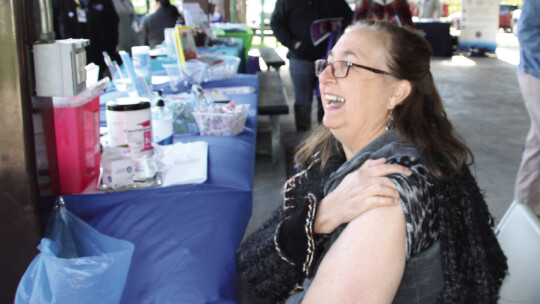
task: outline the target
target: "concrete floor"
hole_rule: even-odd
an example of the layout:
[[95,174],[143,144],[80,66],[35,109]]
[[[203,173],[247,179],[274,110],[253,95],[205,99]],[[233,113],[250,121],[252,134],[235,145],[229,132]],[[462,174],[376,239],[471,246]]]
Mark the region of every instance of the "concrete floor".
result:
[[[529,127],[529,118],[524,106],[516,75],[519,54],[517,40],[513,34],[501,34],[498,38],[499,45],[496,55],[480,58],[457,56],[450,58],[433,58],[431,66],[432,72],[449,116],[456,129],[465,139],[474,153],[476,165],[473,169],[476,175],[480,187],[485,193],[485,198],[494,217],[498,222],[512,201],[515,177],[520,161],[525,137]],[[256,162],[254,184],[253,213],[246,232],[247,236],[263,223],[277,206],[281,204],[281,192],[285,177],[284,156],[278,165],[272,164],[268,156],[257,155]],[[291,114],[281,117],[282,133],[295,132],[292,110],[294,95],[287,66],[281,68],[281,75]],[[258,145],[264,145],[270,140],[264,133],[258,137]],[[285,58],[286,48],[277,48],[278,52]],[[263,116],[258,123],[263,124],[267,123]]]

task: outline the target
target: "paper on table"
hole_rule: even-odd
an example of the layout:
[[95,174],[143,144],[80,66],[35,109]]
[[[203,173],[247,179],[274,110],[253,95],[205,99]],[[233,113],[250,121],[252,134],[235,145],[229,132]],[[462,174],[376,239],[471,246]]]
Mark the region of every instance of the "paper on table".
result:
[[170,79],[170,77],[169,76],[153,75],[152,74],[151,81],[153,85],[159,85],[164,83],[168,83]]
[[167,186],[179,184],[200,183],[206,182],[207,177],[208,163],[208,142],[199,141],[198,142],[184,143],[178,142],[168,146],[160,146],[158,153],[162,153],[163,156],[162,161],[167,168],[162,174],[162,185]]
[[206,94],[214,90],[218,90],[227,95],[228,94],[246,94],[253,93],[256,91],[254,87],[248,86],[235,86],[231,87],[218,87],[205,89],[203,90]]

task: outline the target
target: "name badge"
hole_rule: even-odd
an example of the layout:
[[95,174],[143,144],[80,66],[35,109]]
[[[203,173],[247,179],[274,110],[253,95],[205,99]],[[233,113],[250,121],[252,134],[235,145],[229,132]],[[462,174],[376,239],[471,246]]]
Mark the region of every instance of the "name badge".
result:
[[79,23],[86,23],[87,21],[86,10],[79,7],[77,7],[77,19]]
[[132,27],[133,32],[138,33],[140,31],[139,26],[139,25],[136,20],[133,20],[131,24],[131,29]]

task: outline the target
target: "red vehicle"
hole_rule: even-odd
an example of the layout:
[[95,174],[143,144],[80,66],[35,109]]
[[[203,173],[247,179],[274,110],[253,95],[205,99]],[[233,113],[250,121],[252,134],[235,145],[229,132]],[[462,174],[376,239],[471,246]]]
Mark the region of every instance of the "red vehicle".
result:
[[513,31],[512,30],[512,13],[513,11],[518,9],[518,5],[514,5],[500,4],[499,21],[499,28],[502,28],[509,32]]

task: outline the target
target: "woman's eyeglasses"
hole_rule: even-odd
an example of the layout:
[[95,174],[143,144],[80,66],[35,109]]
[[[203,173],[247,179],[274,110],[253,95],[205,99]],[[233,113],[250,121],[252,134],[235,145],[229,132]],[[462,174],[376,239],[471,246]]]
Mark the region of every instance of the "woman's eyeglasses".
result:
[[343,78],[347,76],[349,72],[350,67],[356,67],[364,69],[374,73],[388,75],[392,75],[391,73],[377,69],[354,63],[346,61],[340,60],[332,62],[329,62],[323,59],[315,60],[315,73],[318,78],[326,68],[330,65],[333,77],[338,78]]

